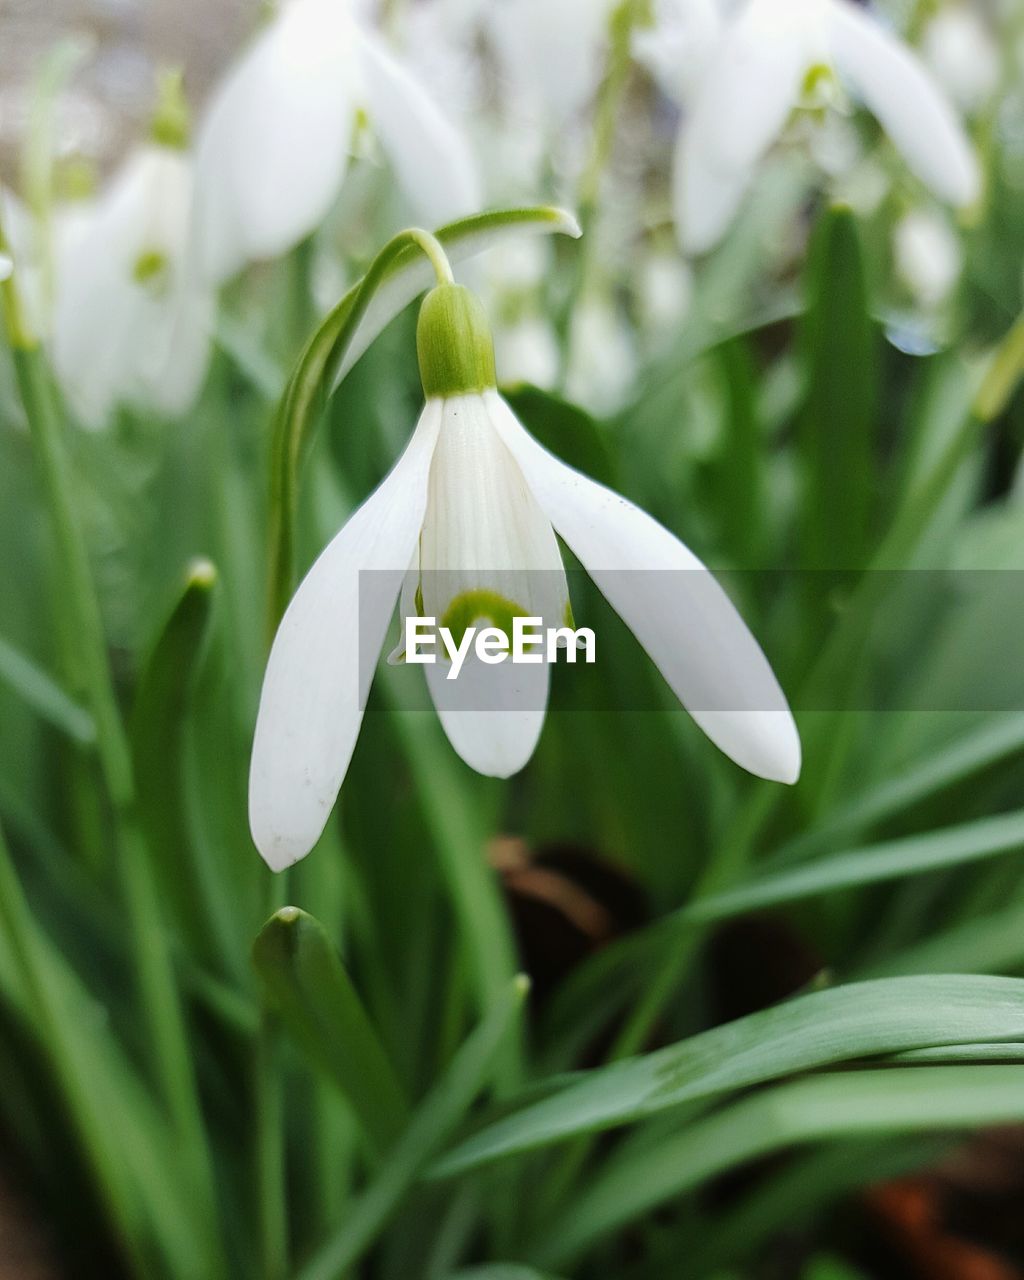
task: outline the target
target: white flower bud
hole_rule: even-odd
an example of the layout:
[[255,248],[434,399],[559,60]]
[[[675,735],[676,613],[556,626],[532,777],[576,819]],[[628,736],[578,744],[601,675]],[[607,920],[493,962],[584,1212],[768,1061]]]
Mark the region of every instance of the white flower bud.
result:
[[933,73],[960,108],[968,112],[976,110],[990,98],[997,86],[1000,68],[999,51],[991,33],[979,15],[965,4],[956,3],[942,10],[928,23],[922,38],[922,52]]
[[893,246],[897,273],[920,305],[929,310],[936,308],[947,298],[961,274],[963,255],[959,239],[947,220],[936,211],[920,209],[906,214],[895,228]]

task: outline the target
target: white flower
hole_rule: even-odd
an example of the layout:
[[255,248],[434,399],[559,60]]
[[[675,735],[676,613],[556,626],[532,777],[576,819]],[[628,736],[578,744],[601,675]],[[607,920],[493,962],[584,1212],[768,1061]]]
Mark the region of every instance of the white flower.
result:
[[979,191],[979,174],[975,157],[954,112],[918,58],[871,15],[850,0],[748,0],[730,22],[705,71],[677,145],[673,193],[677,229],[684,249],[699,254],[717,243],[734,216],[762,155],[780,134],[790,114],[810,88],[821,85],[821,68],[834,71],[877,117],[909,167],[940,199],[960,208],[973,202]]
[[982,106],[997,89],[1000,72],[1000,54],[991,31],[980,16],[965,4],[954,3],[939,11],[928,23],[922,35],[922,54],[938,80],[963,111],[972,112]]
[[545,390],[552,390],[557,383],[560,367],[560,356],[558,339],[551,321],[541,313],[527,312],[510,321],[497,324],[494,332],[496,360],[501,369],[504,384],[528,383]]
[[538,115],[553,132],[563,130],[594,96],[604,69],[603,55],[612,0],[501,0],[488,6],[489,29],[508,91],[521,107]]
[[5,253],[0,253],[0,282],[5,281],[11,277],[13,270],[13,262],[10,256]]
[[906,214],[895,227],[893,235],[895,265],[899,276],[923,308],[931,311],[944,301],[959,279],[963,263],[963,252],[960,240],[946,218],[937,212],[921,209]]
[[116,405],[131,402],[173,417],[185,412],[198,394],[208,365],[214,310],[213,293],[199,282],[192,267],[189,239],[193,185],[192,163],[186,151],[154,142],[138,147],[93,206],[80,213],[64,241],[55,268],[56,290],[53,327],[53,361],[63,391],[85,425],[103,426]]
[[[701,563],[676,537],[629,501],[557,460],[526,432],[495,388],[493,359],[480,306],[463,288],[448,285],[429,294],[421,312],[418,342],[426,403],[409,444],[388,476],[323,551],[293,598],[277,633],[265,675],[253,747],[249,796],[250,827],[262,856],[274,870],[290,865],[312,849],[326,823],[356,745],[372,663],[381,651],[401,588],[403,614],[449,619],[453,628],[484,620],[507,624],[510,614],[538,615],[549,625],[563,625],[569,597],[556,536],[563,539],[649,654],[696,722],[726,754],[758,776],[791,783],[800,773],[800,744],[792,716],[766,659],[728,598]],[[509,776],[527,764],[544,721],[549,675],[547,664],[488,666],[476,659],[451,681],[441,665],[426,667],[430,690],[451,743],[466,762],[487,775]]]
[[722,35],[724,14],[721,0],[656,0],[653,6],[653,26],[642,27],[634,32],[632,46],[634,57],[649,71],[665,94],[679,103],[685,103],[708,63]]
[[275,257],[293,247],[322,221],[340,191],[359,114],[366,113],[416,216],[432,226],[472,211],[481,204],[476,173],[466,142],[436,101],[353,12],[346,0],[287,0],[275,18],[266,26],[220,86],[201,126],[197,142],[197,236],[203,272],[215,282],[227,278],[249,260]]
[[693,295],[693,271],[687,262],[669,249],[657,248],[646,251],[637,274],[636,299],[640,319],[644,328],[656,342],[663,344],[672,339],[689,310]]
[[610,298],[592,293],[583,297],[574,310],[570,332],[566,395],[595,415],[609,415],[622,407],[636,374],[637,358],[631,329]]
[[44,228],[17,196],[5,188],[0,191],[0,212],[8,245],[11,270],[17,270],[19,300],[27,326],[34,336],[49,341],[53,326],[52,279],[74,253],[80,232],[88,225],[93,207],[92,200],[79,199],[57,206],[51,213],[48,226]]

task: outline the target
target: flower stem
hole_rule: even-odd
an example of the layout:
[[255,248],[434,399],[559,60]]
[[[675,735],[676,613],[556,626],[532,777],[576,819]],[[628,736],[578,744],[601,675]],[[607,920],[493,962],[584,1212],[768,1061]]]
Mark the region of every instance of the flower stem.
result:
[[439,285],[454,283],[454,277],[450,262],[439,240],[432,234],[421,228],[410,228],[406,233],[411,241],[418,245],[430,262],[435,272]]

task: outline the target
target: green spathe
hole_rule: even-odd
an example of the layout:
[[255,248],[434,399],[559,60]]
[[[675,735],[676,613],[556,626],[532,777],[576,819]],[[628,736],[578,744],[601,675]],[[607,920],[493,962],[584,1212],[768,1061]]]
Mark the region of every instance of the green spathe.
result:
[[445,398],[471,392],[480,392],[496,386],[493,343],[489,326],[481,303],[467,288],[456,284],[441,284],[425,296],[420,312],[417,329],[417,349],[422,383],[425,396]]

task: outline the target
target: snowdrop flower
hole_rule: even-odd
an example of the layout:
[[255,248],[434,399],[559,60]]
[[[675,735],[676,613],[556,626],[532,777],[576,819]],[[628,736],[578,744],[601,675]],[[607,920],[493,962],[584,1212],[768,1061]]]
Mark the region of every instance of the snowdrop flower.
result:
[[671,339],[689,310],[693,294],[693,273],[689,264],[670,248],[653,248],[644,254],[637,277],[636,302],[642,326],[657,343]]
[[945,300],[959,279],[963,263],[963,253],[960,240],[946,218],[936,211],[914,210],[903,217],[896,226],[893,234],[894,256],[897,273],[923,308],[933,310]]
[[595,95],[604,69],[602,53],[614,0],[501,0],[488,6],[489,30],[509,90],[519,101],[519,105],[540,117],[552,132],[561,132]]
[[653,7],[653,25],[634,30],[632,44],[633,55],[651,74],[663,93],[680,104],[685,103],[708,63],[721,37],[724,25],[724,15],[721,0],[655,0]]
[[979,177],[977,162],[954,112],[916,56],[869,13],[848,0],[747,0],[729,23],[705,71],[677,145],[673,190],[676,225],[683,249],[698,254],[714,246],[730,224],[751,181],[757,161],[780,134],[793,108],[810,93],[816,106],[833,70],[876,116],[912,171],[942,200],[956,207],[968,206],[978,195]]
[[553,326],[548,318],[538,312],[526,312],[509,321],[495,325],[494,338],[496,360],[501,369],[504,384],[528,383],[545,390],[551,390],[556,386],[560,368],[559,343]]
[[962,110],[971,113],[983,105],[997,89],[1000,73],[1000,55],[992,33],[978,14],[966,4],[954,3],[940,10],[928,23],[923,33],[921,43],[922,55],[938,80]]
[[[425,298],[416,338],[426,403],[410,442],[393,469],[323,551],[291,601],[275,638],[264,679],[252,754],[249,796],[250,825],[256,845],[271,868],[282,869],[309,853],[326,824],[356,743],[369,676],[359,665],[380,654],[399,593],[402,615],[432,617],[456,630],[484,620],[507,632],[514,616],[534,616],[561,627],[568,613],[568,590],[556,535],[565,540],[706,734],[735,761],[759,776],[792,783],[800,771],[800,744],[787,703],[763,654],[727,597],[700,562],[676,537],[629,501],[557,460],[527,433],[496,389],[493,351],[481,305],[464,287],[442,283]],[[486,665],[476,658],[452,681],[441,663],[424,667],[432,697],[453,747],[468,764],[486,775],[509,776],[527,764],[544,721],[549,675],[547,663]]]
[[357,121],[364,112],[390,162],[398,182],[418,217],[432,226],[473,211],[481,204],[474,164],[464,138],[431,95],[353,11],[348,0],[286,0],[281,9],[258,36],[216,92],[197,139],[197,233],[203,273],[214,282],[226,279],[247,261],[280,256],[317,227],[332,205],[342,185]]
[[632,332],[611,299],[600,293],[592,293],[583,297],[574,310],[570,332],[566,393],[571,400],[598,416],[610,415],[621,408],[636,375],[637,359]]
[[91,428],[104,425],[117,405],[130,402],[172,417],[185,413],[199,393],[208,367],[215,300],[193,270],[190,240],[194,172],[182,129],[167,116],[158,115],[152,139],[132,152],[105,192],[79,217],[57,263],[53,334],[54,366],[63,391],[82,422]]
[[63,271],[65,263],[73,262],[80,233],[88,224],[92,209],[92,201],[82,198],[61,204],[52,210],[46,228],[17,196],[3,188],[0,192],[0,212],[7,239],[12,271],[17,269],[19,298],[25,322],[34,337],[48,341],[52,338],[53,318],[52,282],[54,277]]
[[505,384],[528,383],[544,389],[553,389],[559,377],[561,360],[559,343],[553,324],[544,312],[541,291],[553,264],[550,247],[544,240],[524,238],[507,244],[489,254],[483,275],[489,312],[496,317],[494,325],[494,343],[497,362]]

